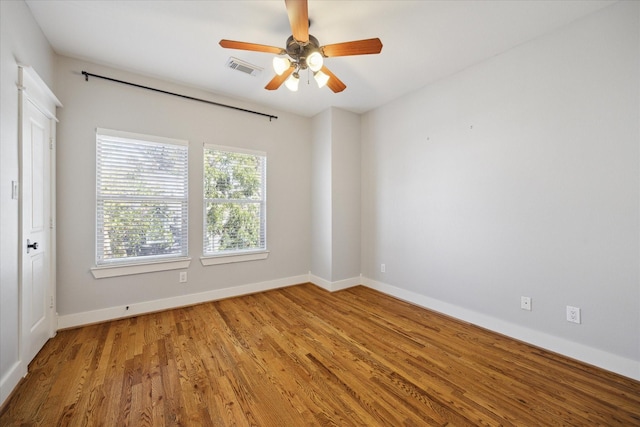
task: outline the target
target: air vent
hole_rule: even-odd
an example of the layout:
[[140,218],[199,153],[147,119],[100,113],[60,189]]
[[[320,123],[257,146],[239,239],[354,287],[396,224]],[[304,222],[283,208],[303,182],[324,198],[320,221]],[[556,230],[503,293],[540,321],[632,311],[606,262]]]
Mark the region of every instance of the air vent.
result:
[[227,62],[226,66],[230,68],[252,76],[256,76],[260,74],[263,70],[263,68],[257,66],[238,59],[231,56]]

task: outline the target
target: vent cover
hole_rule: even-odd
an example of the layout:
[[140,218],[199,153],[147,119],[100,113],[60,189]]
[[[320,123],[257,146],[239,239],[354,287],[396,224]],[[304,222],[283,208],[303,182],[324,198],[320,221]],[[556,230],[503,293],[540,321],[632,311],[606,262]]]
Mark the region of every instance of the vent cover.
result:
[[257,66],[238,59],[231,56],[227,62],[226,66],[232,69],[252,76],[256,76],[260,74],[263,70],[263,68]]

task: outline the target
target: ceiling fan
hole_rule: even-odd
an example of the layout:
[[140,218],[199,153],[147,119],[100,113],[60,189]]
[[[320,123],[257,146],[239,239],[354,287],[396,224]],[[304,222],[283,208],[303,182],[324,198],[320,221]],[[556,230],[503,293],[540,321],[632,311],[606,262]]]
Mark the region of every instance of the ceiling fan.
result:
[[271,53],[278,55],[273,60],[273,64],[276,75],[264,88],[268,90],[278,89],[284,82],[286,87],[293,91],[298,89],[300,71],[307,69],[314,73],[314,78],[320,88],[326,85],[335,93],[343,91],[347,86],[331,72],[323,63],[323,58],[380,53],[382,48],[382,44],[379,38],[351,41],[321,46],[316,38],[309,34],[308,0],[285,0],[288,16],[292,31],[292,35],[287,39],[286,48],[282,48],[271,46],[223,39],[218,43],[224,48]]

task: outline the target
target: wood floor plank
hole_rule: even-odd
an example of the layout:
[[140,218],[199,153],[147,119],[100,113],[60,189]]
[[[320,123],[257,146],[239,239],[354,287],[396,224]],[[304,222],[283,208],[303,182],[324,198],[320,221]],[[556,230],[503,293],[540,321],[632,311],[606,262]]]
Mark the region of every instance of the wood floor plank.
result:
[[83,426],[400,426],[449,425],[462,426],[600,425],[613,426],[640,426],[640,383],[404,302],[360,286],[331,294],[310,284],[302,285],[62,331],[46,345],[30,365],[30,370],[0,414],[0,425]]

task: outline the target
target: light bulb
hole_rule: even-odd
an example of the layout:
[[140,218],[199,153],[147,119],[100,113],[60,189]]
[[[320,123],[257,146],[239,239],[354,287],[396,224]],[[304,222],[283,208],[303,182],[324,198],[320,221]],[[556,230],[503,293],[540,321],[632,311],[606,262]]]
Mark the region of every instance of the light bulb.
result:
[[315,51],[309,55],[306,60],[306,65],[307,63],[308,68],[315,72],[319,71],[322,68],[323,64],[323,58],[321,54],[317,51]]
[[291,61],[287,58],[283,56],[277,56],[273,58],[273,66],[274,70],[277,74],[278,75],[282,75],[291,65]]
[[321,88],[325,86],[328,81],[330,77],[326,74],[321,71],[318,71],[314,73],[314,78],[319,88]]
[[294,92],[298,91],[299,81],[299,76],[297,72],[294,72],[292,75],[287,78],[285,82],[285,86],[290,90]]

